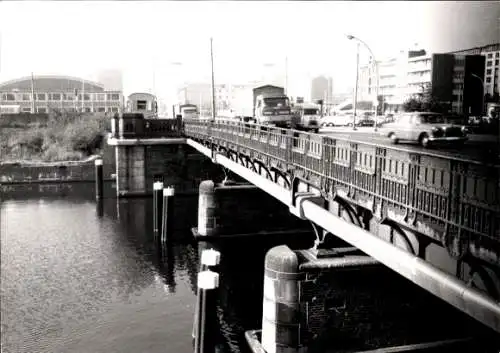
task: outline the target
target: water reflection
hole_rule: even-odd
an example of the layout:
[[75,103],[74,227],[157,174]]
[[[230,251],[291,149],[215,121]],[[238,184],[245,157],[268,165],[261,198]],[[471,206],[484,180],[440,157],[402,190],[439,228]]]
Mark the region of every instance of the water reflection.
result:
[[[128,352],[129,346],[136,351],[163,352],[168,344],[177,352],[191,352],[191,332],[195,298],[193,292],[192,274],[198,268],[196,249],[190,243],[173,244],[167,249],[163,249],[153,242],[147,200],[118,201],[109,198],[97,205],[93,200],[94,194],[91,185],[71,185],[51,195],[45,188],[14,190],[0,203],[1,229],[1,340],[3,352],[99,352],[105,350]],[[189,239],[189,233],[177,234],[177,238]],[[127,217],[118,220],[118,212]],[[113,343],[108,342],[110,335],[114,337]],[[36,192],[41,190],[40,198],[36,198]],[[134,331],[129,332],[134,322]]]
[[[192,353],[191,337],[199,263],[199,250],[208,245],[193,243],[190,228],[197,224],[197,197],[179,197],[175,199],[174,231],[168,245],[155,242],[152,230],[152,198],[117,200],[109,197],[96,204],[93,184],[74,184],[50,190],[35,187],[11,190],[0,205],[1,226],[1,308],[2,350],[7,353],[38,352],[162,352]],[[261,327],[263,267],[265,251],[276,244],[267,244],[260,239],[234,242],[218,248],[222,253],[222,264],[217,268],[221,281],[218,310],[223,352],[245,352],[244,331]]]

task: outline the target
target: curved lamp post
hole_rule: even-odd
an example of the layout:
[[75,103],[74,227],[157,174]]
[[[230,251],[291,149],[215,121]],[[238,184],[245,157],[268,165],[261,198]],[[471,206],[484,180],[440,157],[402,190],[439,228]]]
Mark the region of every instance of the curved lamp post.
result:
[[376,74],[376,91],[375,95],[376,95],[375,101],[377,105],[375,109],[375,131],[377,131],[377,116],[378,106],[379,86],[379,75],[378,64],[372,51],[370,47],[362,40],[352,35],[347,35],[346,37],[350,40],[355,40],[360,43],[364,45],[365,47],[370,53],[372,57],[374,63]]

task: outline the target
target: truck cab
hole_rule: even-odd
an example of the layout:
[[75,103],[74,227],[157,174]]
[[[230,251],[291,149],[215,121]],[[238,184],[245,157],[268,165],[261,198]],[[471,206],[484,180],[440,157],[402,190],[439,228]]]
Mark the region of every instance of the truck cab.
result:
[[178,106],[176,110],[176,115],[181,115],[183,119],[197,119],[199,116],[199,114],[197,106],[193,104],[182,104]]
[[273,95],[275,96],[257,95],[255,103],[254,117],[257,124],[268,125],[274,125],[280,127],[290,127],[292,123],[292,118],[289,98],[284,95]]
[[299,103],[294,105],[292,109],[293,115],[293,123],[296,129],[301,130],[311,131],[317,133],[319,129],[320,124],[319,124],[321,116],[321,109],[320,105],[316,104],[308,103]]

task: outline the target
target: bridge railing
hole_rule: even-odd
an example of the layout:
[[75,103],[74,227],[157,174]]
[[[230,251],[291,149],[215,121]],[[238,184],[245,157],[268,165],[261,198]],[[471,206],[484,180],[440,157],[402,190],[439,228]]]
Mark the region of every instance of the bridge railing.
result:
[[409,151],[402,148],[377,145],[373,143],[352,141],[347,139],[271,127],[264,128],[257,125],[222,120],[210,121],[191,120],[184,122],[184,134],[221,152],[238,162],[240,154],[268,168],[272,166],[282,174],[301,179],[320,191],[326,198],[332,200],[338,196],[371,211],[377,218],[394,222],[403,227],[424,235],[433,242],[441,243],[453,257],[462,257],[469,254],[500,267],[500,202],[499,167],[461,158],[444,156],[427,151]]
[[144,119],[143,114],[124,114],[119,117],[113,117],[111,120],[111,134],[112,138],[123,139],[152,138],[171,137],[182,137],[182,119]]

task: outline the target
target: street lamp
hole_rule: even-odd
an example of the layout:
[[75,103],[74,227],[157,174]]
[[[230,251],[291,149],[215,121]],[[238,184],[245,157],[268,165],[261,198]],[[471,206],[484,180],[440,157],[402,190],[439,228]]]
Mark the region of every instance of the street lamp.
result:
[[211,74],[212,94],[212,118],[215,122],[216,115],[215,110],[216,105],[215,98],[215,88],[214,73],[214,69],[213,50],[213,38],[210,38],[210,46],[211,66]]
[[348,40],[355,40],[360,43],[364,45],[365,47],[370,53],[372,57],[376,73],[376,94],[375,92],[376,97],[374,101],[375,109],[375,123],[374,128],[376,132],[377,130],[377,109],[378,105],[379,87],[379,71],[378,64],[376,60],[372,50],[371,49],[365,42],[358,38],[352,35],[347,35]]
[[479,76],[473,73],[469,74],[473,77],[477,78],[480,82],[482,86],[482,99],[481,110],[481,114],[485,113],[484,112],[484,83],[483,79]]

